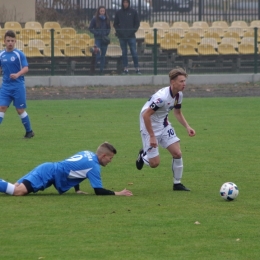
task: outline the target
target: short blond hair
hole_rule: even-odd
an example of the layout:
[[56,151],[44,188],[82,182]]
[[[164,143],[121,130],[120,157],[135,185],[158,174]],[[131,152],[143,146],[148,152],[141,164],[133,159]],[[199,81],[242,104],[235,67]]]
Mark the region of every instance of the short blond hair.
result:
[[181,76],[185,76],[187,79],[188,75],[187,73],[183,68],[177,67],[173,69],[169,72],[169,76],[170,80],[174,80],[176,78],[181,75]]
[[97,149],[97,154],[104,154],[111,153],[116,154],[117,152],[113,145],[109,144],[111,143],[105,142],[104,143],[100,145]]

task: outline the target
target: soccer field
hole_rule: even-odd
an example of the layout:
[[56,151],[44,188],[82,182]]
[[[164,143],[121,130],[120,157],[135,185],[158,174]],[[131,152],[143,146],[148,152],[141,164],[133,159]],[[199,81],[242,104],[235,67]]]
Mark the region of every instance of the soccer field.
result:
[[[181,110],[189,123],[196,131],[196,137],[190,138],[171,113],[169,118],[181,140],[184,165],[183,182],[192,192],[173,192],[172,185],[171,158],[166,150],[160,148],[161,164],[155,169],[144,167],[142,171],[135,170],[135,160],[142,143],[139,133],[139,112],[146,99],[61,100],[57,101],[28,101],[28,110],[35,136],[32,140],[23,140],[24,129],[13,107],[9,108],[0,127],[1,152],[0,177],[12,183],[42,162],[62,160],[81,150],[95,150],[100,143],[107,141],[114,145],[118,152],[112,163],[101,170],[104,188],[118,191],[127,188],[135,195],[131,197],[115,196],[96,196],[88,181],[84,181],[80,188],[90,194],[81,196],[72,190],[60,196],[54,188],[23,197],[16,197],[0,194],[0,259],[55,259],[111,259],[144,260],[185,259],[212,260],[227,259],[245,260],[260,259],[259,243],[260,233],[259,221],[260,217],[259,182],[260,184],[259,105],[260,100],[257,96],[251,98],[185,98]],[[224,201],[218,193],[222,183],[231,181],[237,184],[240,191],[238,198],[231,202]]]

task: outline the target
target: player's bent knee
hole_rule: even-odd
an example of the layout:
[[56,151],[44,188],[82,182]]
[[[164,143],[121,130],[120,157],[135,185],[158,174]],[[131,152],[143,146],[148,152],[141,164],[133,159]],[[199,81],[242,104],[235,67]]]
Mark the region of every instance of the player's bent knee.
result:
[[160,161],[158,160],[149,160],[149,164],[151,168],[155,168],[159,166]]
[[19,184],[21,185],[16,186],[13,194],[15,196],[23,196],[27,194],[28,194],[28,190],[27,189],[23,183]]

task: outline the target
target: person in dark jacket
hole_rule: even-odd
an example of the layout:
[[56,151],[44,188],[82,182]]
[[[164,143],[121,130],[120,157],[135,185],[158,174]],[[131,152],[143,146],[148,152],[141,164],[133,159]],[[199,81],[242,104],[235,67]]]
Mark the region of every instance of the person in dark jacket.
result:
[[91,20],[89,28],[90,32],[94,34],[95,42],[96,47],[98,47],[100,51],[96,53],[96,64],[100,63],[100,73],[103,74],[104,67],[105,63],[105,57],[107,50],[108,46],[108,42],[104,42],[103,37],[109,35],[111,29],[110,24],[110,20],[108,15],[104,6],[99,6],[94,17]]
[[128,66],[127,49],[127,45],[129,46],[130,50],[133,59],[135,70],[136,68],[136,74],[141,74],[139,68],[137,51],[136,46],[136,39],[135,34],[138,29],[140,25],[140,22],[137,11],[131,8],[130,7],[130,0],[123,0],[122,3],[122,8],[116,12],[115,16],[114,23],[113,25],[116,31],[116,36],[119,38],[120,46],[122,50],[122,58],[123,62],[124,70],[123,74],[128,74]]

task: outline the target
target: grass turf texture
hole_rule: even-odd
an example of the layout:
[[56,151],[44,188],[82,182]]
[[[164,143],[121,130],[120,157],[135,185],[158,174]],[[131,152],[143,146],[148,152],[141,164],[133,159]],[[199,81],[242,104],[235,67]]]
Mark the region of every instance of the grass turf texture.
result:
[[[134,197],[95,196],[87,180],[81,184],[81,189],[87,191],[90,195],[78,195],[72,190],[59,196],[54,188],[23,197],[0,195],[0,234],[1,259],[146,259],[217,259],[260,259],[259,247],[260,229],[258,224],[260,215],[259,188],[259,98],[222,98],[198,99],[184,99],[183,113],[190,124],[198,134],[193,138],[188,137],[185,129],[177,123],[171,113],[170,118],[181,141],[184,163],[183,183],[193,191],[189,192],[172,192],[171,158],[166,150],[160,148],[161,162],[159,168],[153,169],[144,166],[142,172],[135,169],[135,161],[141,142],[139,131],[139,111],[146,100],[140,99],[106,100],[36,101],[29,101],[27,111],[31,117],[32,125],[36,135],[32,140],[22,140],[24,130],[12,106],[8,111],[0,128],[1,150],[0,178],[13,182],[39,164],[46,161],[58,161],[72,155],[78,151],[86,149],[95,151],[98,145],[104,141],[108,141],[115,145],[118,151],[111,164],[102,169],[102,174],[104,187],[118,191],[126,188],[132,190]],[[237,184],[240,190],[238,198],[232,202],[226,202],[218,195],[222,183],[231,181]]]

